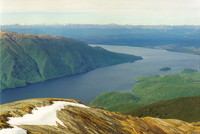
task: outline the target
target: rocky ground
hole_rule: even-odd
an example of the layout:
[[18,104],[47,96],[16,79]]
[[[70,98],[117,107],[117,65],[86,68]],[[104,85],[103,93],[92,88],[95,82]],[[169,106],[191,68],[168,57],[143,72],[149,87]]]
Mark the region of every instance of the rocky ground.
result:
[[45,134],[49,133],[56,134],[100,134],[157,134],[196,134],[200,133],[200,128],[197,123],[191,124],[180,120],[170,119],[162,119],[149,117],[141,118],[119,114],[119,113],[110,112],[84,105],[81,107],[73,105],[67,105],[62,109],[56,111],[57,118],[62,122],[57,122],[57,125],[41,125],[43,120],[40,122],[38,122],[38,125],[24,124],[13,126],[13,124],[9,124],[9,120],[13,120],[9,117],[21,117],[27,114],[32,113],[33,109],[36,109],[40,107],[51,106],[54,102],[59,101],[63,101],[72,103],[77,104],[83,104],[75,100],[48,98],[43,99],[36,99],[24,100],[7,104],[1,105],[0,108],[0,133],[9,128],[18,127],[24,130],[29,134]]

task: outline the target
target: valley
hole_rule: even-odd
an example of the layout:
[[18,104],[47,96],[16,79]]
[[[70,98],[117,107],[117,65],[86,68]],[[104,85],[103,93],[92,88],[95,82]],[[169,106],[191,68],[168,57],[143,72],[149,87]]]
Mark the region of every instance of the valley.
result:
[[[1,81],[1,88],[4,89],[0,94],[0,103],[2,104],[0,113],[1,119],[0,127],[1,127],[0,133],[9,132],[15,133],[16,131],[32,133],[39,132],[68,133],[80,132],[87,131],[71,124],[77,123],[85,125],[85,123],[91,126],[90,122],[97,125],[89,130],[101,134],[103,129],[107,133],[108,131],[126,133],[132,132],[127,124],[131,123],[138,133],[142,131],[146,132],[152,131],[152,133],[171,133],[166,128],[170,128],[179,133],[183,131],[198,132],[200,106],[199,105],[200,88],[199,55],[171,52],[158,48],[118,46],[90,44],[88,45],[80,41],[56,36],[40,35],[20,34],[3,31],[1,39],[1,60],[3,64],[1,66]],[[37,106],[56,105],[57,100],[60,108],[60,101],[65,101],[66,105],[73,105],[71,106],[62,106],[58,116],[57,123],[44,124],[42,127],[36,124],[42,121],[39,119],[31,124],[25,117],[25,122],[19,120],[20,123],[17,127],[15,123],[7,120],[13,117],[20,116],[29,113]],[[71,103],[79,103],[80,100],[97,108],[86,110],[81,109],[79,113],[79,109],[73,106],[89,107],[85,105]],[[71,112],[75,112],[81,120],[73,120]],[[113,124],[107,128],[108,123],[101,120],[103,117]],[[95,114],[95,120],[90,119],[88,114]],[[78,100],[54,99],[54,97],[61,98],[77,99]],[[181,130],[177,127],[176,123],[182,124]],[[70,124],[66,125],[65,120],[70,120]],[[58,113],[55,111],[49,111],[49,114]],[[72,127],[69,129],[63,129],[63,126]],[[49,98],[47,99],[30,99],[32,98]],[[128,129],[128,131],[123,131],[122,127]],[[112,117],[109,111],[121,113],[112,113]],[[142,120],[146,124],[139,124]],[[65,111],[72,107],[71,111]],[[14,112],[11,114],[7,113],[10,111]],[[36,119],[34,115],[31,120]],[[43,118],[48,120],[47,116]],[[17,105],[12,108],[13,104]],[[145,130],[141,129],[145,126]],[[155,129],[154,125],[158,126]],[[61,124],[57,126],[54,124]],[[19,100],[23,101],[15,102]]]
[[[6,90],[0,93],[1,99],[1,104],[15,101],[24,99],[37,98],[45,98],[49,97],[66,98],[76,99],[88,104],[98,95],[102,93],[113,91],[118,92],[122,92],[126,91],[131,92],[132,86],[137,82],[132,79],[142,76],[146,76],[156,74],[162,75],[167,74],[180,73],[186,68],[192,68],[198,70],[199,66],[199,56],[197,55],[177,53],[175,52],[168,52],[164,50],[153,49],[137,47],[117,46],[101,45],[104,49],[115,52],[122,53],[137,55],[143,57],[143,60],[140,60],[133,63],[127,63],[115,65],[107,67],[98,68],[89,72],[70,76],[65,77],[57,79],[50,80],[43,82],[29,85],[28,87],[24,87],[11,89]],[[164,67],[171,67],[171,70],[167,71],[160,71],[160,68]],[[92,46],[99,46],[97,45],[89,45]]]
[[200,134],[200,11],[200,0],[87,0],[1,0],[0,21],[0,134]]

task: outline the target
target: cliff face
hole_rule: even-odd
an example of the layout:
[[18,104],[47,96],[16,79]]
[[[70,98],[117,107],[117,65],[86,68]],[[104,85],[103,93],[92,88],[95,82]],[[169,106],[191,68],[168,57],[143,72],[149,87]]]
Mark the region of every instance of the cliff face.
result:
[[[46,133],[65,134],[103,134],[195,134],[200,133],[200,127],[178,120],[170,119],[163,119],[147,117],[143,118],[140,118],[132,116],[128,116],[117,113],[110,112],[84,105],[79,102],[74,100],[58,99],[30,99],[11,103],[0,106],[0,128],[1,126],[0,134],[10,131],[14,134],[18,134],[20,132],[31,134],[42,134]],[[53,112],[55,112],[55,118],[53,113]]]

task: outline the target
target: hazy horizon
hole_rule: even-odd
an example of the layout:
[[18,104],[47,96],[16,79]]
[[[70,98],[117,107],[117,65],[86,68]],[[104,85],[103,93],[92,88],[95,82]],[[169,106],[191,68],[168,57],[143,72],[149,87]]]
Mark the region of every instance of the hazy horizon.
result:
[[200,24],[176,24],[172,25],[166,24],[120,24],[114,23],[100,24],[84,23],[86,24],[82,23],[62,23],[64,24],[60,23],[61,24],[57,23],[48,24],[43,23],[33,24],[24,24],[16,23],[12,23],[10,24],[0,24],[0,26],[12,26],[16,25],[23,26],[38,26],[36,25],[41,26],[41,25],[48,26],[53,26],[58,25],[62,26],[75,25],[86,25],[84,26],[88,25],[101,26],[110,26],[108,25],[113,26],[200,26]]
[[200,25],[200,0],[170,0],[166,1],[160,0],[122,0],[112,0],[108,1],[104,0],[72,0],[74,1],[66,0],[50,0],[37,0],[33,1],[21,0],[0,0],[1,4],[1,8],[0,12],[1,18],[0,25],[21,24],[29,25],[38,24],[49,24],[47,25],[56,24],[111,24],[113,23],[121,25],[185,25]]

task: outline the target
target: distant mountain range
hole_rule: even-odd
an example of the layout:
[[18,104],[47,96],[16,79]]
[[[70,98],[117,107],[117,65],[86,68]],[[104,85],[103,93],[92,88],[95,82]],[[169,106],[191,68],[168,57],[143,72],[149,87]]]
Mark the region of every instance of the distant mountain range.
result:
[[5,25],[1,26],[1,29],[15,32],[19,33],[42,34],[56,35],[66,37],[68,37],[80,40],[90,44],[99,44],[116,45],[120,45],[146,47],[166,49],[166,50],[171,51],[187,53],[196,54],[200,55],[200,25],[179,25],[181,26],[175,25],[174,26],[168,25],[119,25],[115,24],[103,25],[77,24],[55,25],[21,25],[15,24],[17,25]]
[[1,53],[0,60],[1,71],[0,76],[0,83],[1,85],[0,90],[28,85],[29,84],[46,80],[61,77],[84,72],[100,67],[112,65],[122,63],[129,62],[133,62],[136,60],[140,60],[143,58],[136,56],[116,53],[110,52],[100,47],[90,47],[85,43],[81,41],[75,40],[70,38],[66,38],[57,36],[53,36],[37,34],[33,35],[29,34],[17,33],[5,31],[1,31],[0,44],[0,48]]
[[70,24],[67,25],[7,25],[1,26],[1,29],[21,33],[42,34],[46,34],[55,35],[74,38],[80,40],[85,41],[86,43],[118,45],[144,46],[167,45],[171,44],[172,45],[179,45],[183,46],[185,45],[199,46],[200,38],[199,39],[200,31],[200,25],[194,26],[190,26],[184,25],[180,26],[160,25],[149,25],[151,26],[145,25],[118,25],[114,24],[106,25],[92,25]]

